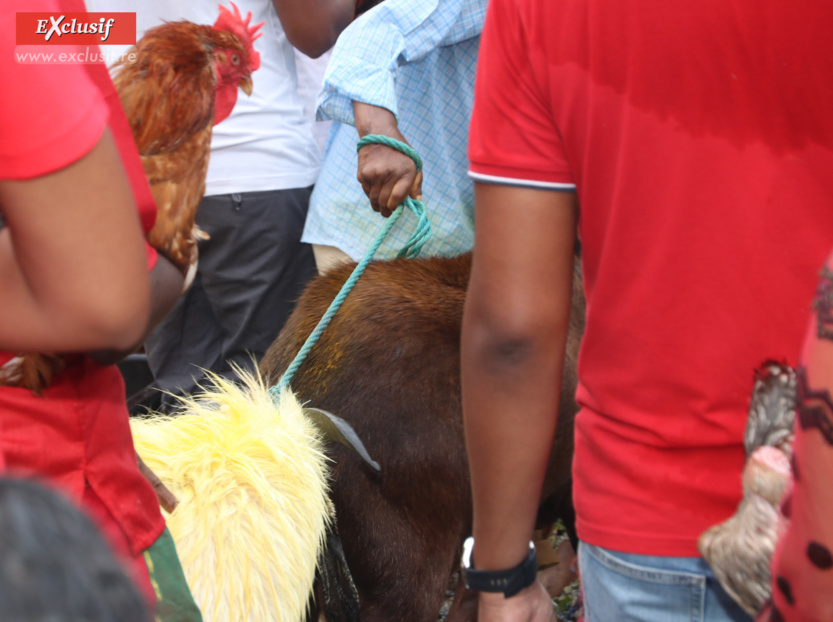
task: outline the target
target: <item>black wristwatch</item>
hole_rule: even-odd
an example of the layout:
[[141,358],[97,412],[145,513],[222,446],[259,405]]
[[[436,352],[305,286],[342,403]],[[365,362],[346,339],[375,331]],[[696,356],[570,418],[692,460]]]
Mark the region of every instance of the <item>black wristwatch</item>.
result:
[[478,591],[502,593],[508,598],[513,596],[532,584],[535,580],[537,573],[537,558],[534,544],[530,541],[530,549],[524,560],[518,565],[510,569],[493,571],[478,570],[473,567],[471,558],[474,542],[473,537],[468,537],[464,544],[461,563],[463,578],[468,589]]

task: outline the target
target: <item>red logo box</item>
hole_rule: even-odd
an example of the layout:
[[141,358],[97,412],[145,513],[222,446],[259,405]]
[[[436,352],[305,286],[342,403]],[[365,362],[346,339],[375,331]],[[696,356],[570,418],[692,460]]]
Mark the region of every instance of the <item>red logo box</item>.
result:
[[136,43],[137,28],[136,23],[136,13],[119,12],[97,13],[70,12],[66,13],[26,12],[17,12],[16,17],[16,45],[131,45]]

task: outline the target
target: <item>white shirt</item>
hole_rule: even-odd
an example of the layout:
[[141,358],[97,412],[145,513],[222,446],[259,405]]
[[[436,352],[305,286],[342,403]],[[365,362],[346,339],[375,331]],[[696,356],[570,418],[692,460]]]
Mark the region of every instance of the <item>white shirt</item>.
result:
[[313,135],[322,154],[325,148],[328,135],[332,124],[331,120],[316,120],[316,100],[322,88],[324,75],[333,49],[314,59],[295,49],[295,57],[298,80],[298,90],[304,102],[305,113],[313,123]]

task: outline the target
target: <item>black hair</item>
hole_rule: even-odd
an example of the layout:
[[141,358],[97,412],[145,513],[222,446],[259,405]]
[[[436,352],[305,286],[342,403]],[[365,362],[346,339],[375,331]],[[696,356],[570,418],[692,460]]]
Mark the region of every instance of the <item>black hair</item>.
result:
[[90,519],[61,494],[33,481],[3,477],[0,481],[0,619],[4,622],[147,622],[151,619],[143,598]]

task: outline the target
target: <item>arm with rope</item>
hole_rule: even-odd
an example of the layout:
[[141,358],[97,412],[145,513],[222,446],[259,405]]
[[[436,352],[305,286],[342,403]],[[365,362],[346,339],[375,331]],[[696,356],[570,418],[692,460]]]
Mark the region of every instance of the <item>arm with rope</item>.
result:
[[[409,142],[400,130],[396,83],[401,67],[423,60],[440,48],[462,43],[479,36],[482,28],[486,5],[485,0],[427,0],[416,5],[408,0],[386,0],[372,12],[358,20],[344,31],[335,48],[324,82],[323,90],[318,105],[318,118],[335,120],[341,123],[355,125],[360,139],[369,134],[383,135],[405,143]],[[415,168],[410,158],[384,145],[372,145],[359,152],[357,177],[375,210],[387,218],[406,197],[420,199],[422,176]]]
[[[394,210],[390,219],[384,223],[370,248],[355,268],[327,310],[281,378],[278,384],[269,389],[277,400],[281,391],[288,388],[294,375],[300,367],[315,344],[367,266],[371,262],[380,246],[398,219],[406,208],[417,217],[417,228],[396,256],[411,258],[417,257],[432,233],[425,207],[421,200],[416,200],[406,197],[402,204]],[[399,152],[411,160],[418,173],[422,168],[422,160],[415,150],[403,142],[381,135],[367,135],[358,142],[357,149],[361,154],[362,149],[374,145],[383,145]]]
[[[373,210],[379,212],[385,217],[389,217],[397,207],[409,197],[415,200],[421,200],[422,173],[410,157],[384,144],[368,144],[367,148],[359,150],[357,177],[369,199]],[[355,101],[353,105],[357,131],[361,139],[369,135],[382,135],[409,144],[399,130],[396,118],[388,109]]]

